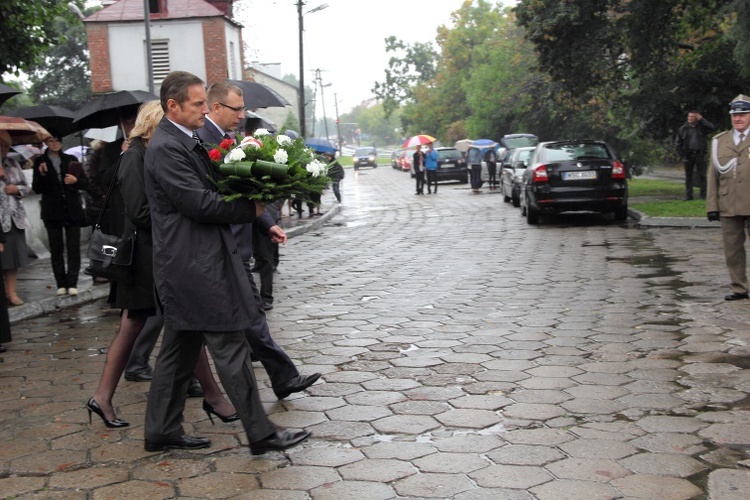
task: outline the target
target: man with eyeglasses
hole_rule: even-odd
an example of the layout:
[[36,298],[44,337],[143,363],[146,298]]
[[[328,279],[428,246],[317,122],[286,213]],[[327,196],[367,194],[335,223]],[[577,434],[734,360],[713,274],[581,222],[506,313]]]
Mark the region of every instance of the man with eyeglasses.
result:
[[[306,389],[318,380],[320,373],[315,373],[308,375],[300,374],[292,360],[271,336],[265,314],[266,306],[257,287],[251,271],[251,260],[253,256],[253,225],[257,226],[257,231],[266,232],[274,242],[286,243],[286,233],[276,223],[266,209],[263,214],[253,223],[232,225],[232,231],[250,283],[258,310],[257,320],[245,333],[255,359],[261,361],[269,376],[274,392],[278,399],[283,399],[292,394]],[[197,130],[198,137],[207,145],[217,145],[227,138],[236,139],[231,135],[237,128],[245,113],[242,90],[237,86],[225,81],[215,83],[209,87],[207,94],[207,103],[209,110],[203,126]]]

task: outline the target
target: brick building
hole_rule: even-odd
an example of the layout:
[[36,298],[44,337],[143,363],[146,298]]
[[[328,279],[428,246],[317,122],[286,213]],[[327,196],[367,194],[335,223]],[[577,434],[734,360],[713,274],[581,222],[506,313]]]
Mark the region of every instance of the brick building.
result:
[[[210,84],[225,79],[243,79],[243,59],[242,26],[232,19],[232,0],[149,0],[151,49],[155,90],[157,94],[160,83],[169,72],[179,70],[191,72]],[[103,9],[85,18],[89,45],[92,91],[95,95],[120,90],[148,90],[146,35],[143,0],[110,0]]]

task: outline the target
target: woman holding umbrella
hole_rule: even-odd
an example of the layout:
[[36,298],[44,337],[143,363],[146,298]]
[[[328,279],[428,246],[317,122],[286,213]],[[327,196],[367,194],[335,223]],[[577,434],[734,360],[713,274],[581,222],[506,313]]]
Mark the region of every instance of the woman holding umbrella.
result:
[[0,220],[5,238],[4,250],[2,254],[2,263],[5,285],[5,292],[9,305],[18,306],[24,303],[17,295],[16,289],[18,269],[26,266],[28,262],[28,248],[26,243],[25,230],[28,226],[28,218],[21,199],[30,193],[31,189],[21,168],[17,161],[7,156],[11,146],[1,141],[0,146],[2,161],[0,168]]

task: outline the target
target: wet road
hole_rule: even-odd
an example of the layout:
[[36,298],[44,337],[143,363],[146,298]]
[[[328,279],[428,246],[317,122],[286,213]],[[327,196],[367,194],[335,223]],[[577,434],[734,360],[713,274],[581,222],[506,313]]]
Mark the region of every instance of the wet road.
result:
[[267,410],[279,425],[311,428],[314,438],[288,453],[251,458],[239,424],[210,425],[197,400],[189,400],[185,416],[188,432],[212,438],[212,448],[195,452],[145,453],[141,435],[147,385],[122,381],[115,398],[118,415],[134,424],[125,431],[107,430],[99,421],[89,426],[83,405],[95,387],[117,317],[100,302],[16,325],[13,347],[0,364],[0,493],[5,496],[45,498],[175,498],[332,499],[447,498],[466,499],[745,498],[750,488],[750,358],[747,302],[724,303],[727,281],[717,229],[640,229],[597,216],[564,216],[533,228],[495,192],[472,193],[466,185],[442,184],[437,195],[415,196],[409,175],[384,167],[346,173],[343,210],[323,229],[294,238],[282,251],[282,263],[275,281],[275,308],[268,314],[273,335],[305,372],[323,371],[323,381],[282,403],[276,402],[262,368],[256,369]]

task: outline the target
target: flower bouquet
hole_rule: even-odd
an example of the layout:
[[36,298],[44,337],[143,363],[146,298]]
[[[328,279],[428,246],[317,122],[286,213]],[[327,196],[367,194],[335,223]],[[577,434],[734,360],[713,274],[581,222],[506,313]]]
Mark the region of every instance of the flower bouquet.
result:
[[268,203],[293,196],[304,201],[313,201],[313,198],[319,196],[331,180],[326,176],[328,165],[316,159],[314,151],[306,147],[302,139],[292,139],[282,133],[273,137],[266,129],[259,129],[251,136],[246,136],[238,145],[234,140],[226,139],[208,152],[210,158],[224,176],[214,181],[227,202],[241,197],[264,203]]

